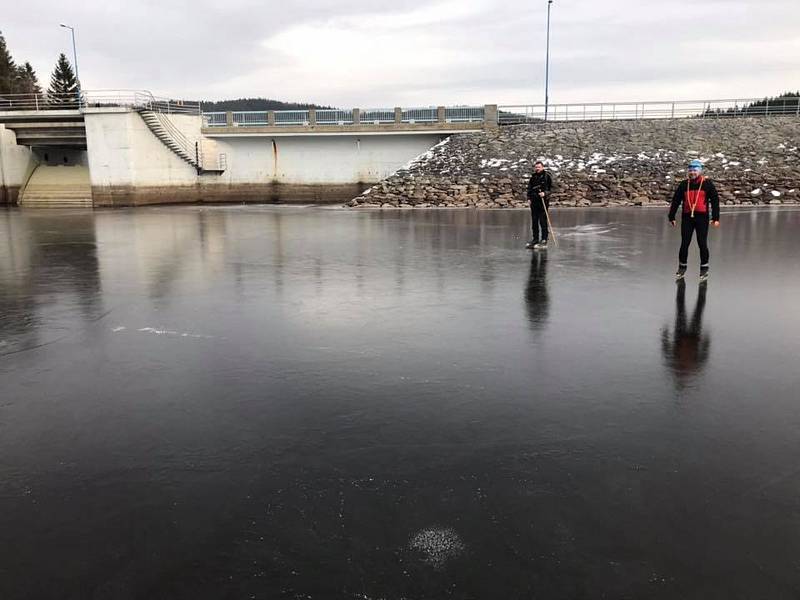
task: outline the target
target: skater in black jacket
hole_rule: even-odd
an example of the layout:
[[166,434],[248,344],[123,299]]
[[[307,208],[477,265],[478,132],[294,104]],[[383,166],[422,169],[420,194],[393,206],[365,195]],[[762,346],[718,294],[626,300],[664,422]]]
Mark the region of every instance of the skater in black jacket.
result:
[[525,247],[529,249],[546,249],[548,238],[548,224],[546,211],[549,206],[549,195],[553,186],[551,174],[546,171],[544,165],[540,160],[534,164],[534,173],[528,182],[527,195],[530,206],[532,222],[532,239]]

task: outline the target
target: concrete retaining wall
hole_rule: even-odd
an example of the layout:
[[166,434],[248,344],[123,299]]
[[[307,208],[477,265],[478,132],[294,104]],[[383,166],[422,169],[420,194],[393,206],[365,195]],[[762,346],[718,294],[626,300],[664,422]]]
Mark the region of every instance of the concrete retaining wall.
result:
[[7,129],[0,123],[0,205],[16,205],[22,188],[39,162],[35,154],[28,147],[16,145],[16,137],[13,131]]
[[369,185],[381,180],[440,140],[441,134],[335,135],[309,135],[271,136],[240,134],[218,137],[201,136],[201,117],[188,115],[171,115],[167,116],[190,141],[200,141],[204,167],[215,168],[224,154],[225,170],[220,174],[197,174],[195,168],[169,150],[149,129],[137,113],[113,108],[109,109],[90,109],[85,116],[90,173],[95,206],[121,206],[163,203],[244,201],[265,202],[343,202],[358,194]]

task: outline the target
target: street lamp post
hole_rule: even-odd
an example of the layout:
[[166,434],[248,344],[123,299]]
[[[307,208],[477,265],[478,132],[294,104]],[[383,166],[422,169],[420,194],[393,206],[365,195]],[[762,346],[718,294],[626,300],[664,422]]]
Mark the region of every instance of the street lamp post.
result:
[[546,46],[546,64],[545,87],[545,122],[548,116],[549,94],[549,59],[550,37],[550,18],[551,6],[554,0],[548,0],[547,13],[547,23]]
[[75,70],[76,84],[76,94],[79,107],[80,103],[81,90],[78,67],[76,47],[75,36],[75,32],[74,28],[68,25],[61,23],[60,27],[69,29],[71,33],[72,42],[73,48],[73,58]]

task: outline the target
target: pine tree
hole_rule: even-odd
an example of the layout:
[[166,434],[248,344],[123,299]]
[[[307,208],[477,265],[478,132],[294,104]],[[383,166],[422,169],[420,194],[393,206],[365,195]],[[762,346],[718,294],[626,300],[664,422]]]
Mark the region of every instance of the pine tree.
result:
[[7,48],[5,39],[0,31],[0,94],[10,94],[15,92],[17,80],[17,68]]
[[25,62],[23,66],[17,67],[18,78],[17,89],[18,93],[37,95],[41,95],[42,91],[35,72],[29,62]]
[[51,77],[50,86],[47,92],[48,96],[48,102],[51,104],[58,104],[75,103],[77,93],[78,83],[71,65],[64,53],[60,53],[59,57]]

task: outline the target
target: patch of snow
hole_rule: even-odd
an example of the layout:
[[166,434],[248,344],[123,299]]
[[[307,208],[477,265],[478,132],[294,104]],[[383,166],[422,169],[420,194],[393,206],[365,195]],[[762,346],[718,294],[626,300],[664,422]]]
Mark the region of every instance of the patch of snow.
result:
[[449,560],[462,554],[466,548],[464,543],[456,531],[451,528],[429,528],[419,532],[409,541],[409,548],[424,554],[426,562],[435,568],[441,568]]
[[756,196],[760,195],[762,192],[762,190],[760,188],[756,188],[750,192],[752,194],[750,195]]
[[776,190],[772,190],[771,193],[772,196],[775,197],[780,197],[782,193]]

